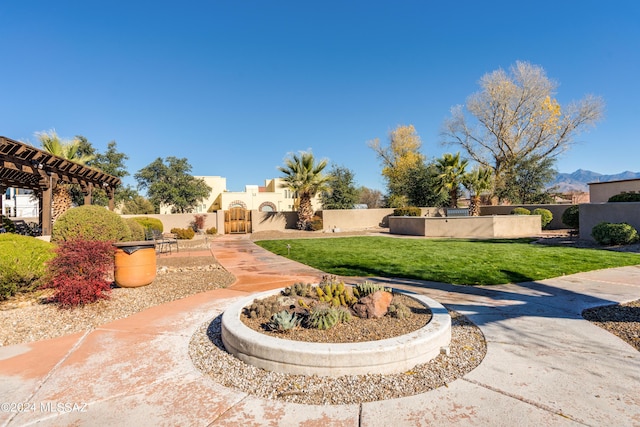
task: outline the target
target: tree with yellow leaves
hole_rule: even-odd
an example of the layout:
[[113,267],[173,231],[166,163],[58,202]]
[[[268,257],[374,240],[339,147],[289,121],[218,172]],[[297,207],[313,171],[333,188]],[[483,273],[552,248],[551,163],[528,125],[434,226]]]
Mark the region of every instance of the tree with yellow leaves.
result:
[[378,138],[368,142],[369,147],[373,149],[382,164],[382,173],[387,183],[387,204],[391,207],[401,207],[409,205],[429,205],[436,204],[435,200],[440,200],[440,196],[437,191],[433,189],[429,182],[432,178],[428,165],[425,165],[425,157],[420,151],[422,143],[414,125],[400,125],[389,134],[389,142],[387,146],[382,146]]
[[590,95],[563,108],[554,97],[557,84],[548,78],[542,67],[519,61],[506,72],[500,69],[484,75],[480,81],[481,90],[473,94],[467,99],[466,110],[476,120],[469,119],[461,105],[452,108],[452,117],[445,122],[443,134],[443,144],[459,145],[480,165],[492,169],[497,192],[506,185],[505,179],[518,165],[533,160],[554,159],[570,147],[576,135],[603,118],[604,100]]

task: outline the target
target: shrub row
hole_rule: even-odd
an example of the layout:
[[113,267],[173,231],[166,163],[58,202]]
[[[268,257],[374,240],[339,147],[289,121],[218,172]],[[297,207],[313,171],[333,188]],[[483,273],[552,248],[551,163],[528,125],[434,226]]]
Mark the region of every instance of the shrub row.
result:
[[516,207],[511,212],[512,215],[541,215],[541,225],[543,229],[552,221],[553,217],[551,210],[541,208],[537,208],[532,211],[522,207]]
[[640,202],[640,193],[620,193],[609,198],[608,201],[613,203],[618,202]]
[[396,216],[410,216],[417,217],[421,216],[421,209],[418,207],[401,207],[403,208],[398,208],[394,209],[394,211],[393,215]]

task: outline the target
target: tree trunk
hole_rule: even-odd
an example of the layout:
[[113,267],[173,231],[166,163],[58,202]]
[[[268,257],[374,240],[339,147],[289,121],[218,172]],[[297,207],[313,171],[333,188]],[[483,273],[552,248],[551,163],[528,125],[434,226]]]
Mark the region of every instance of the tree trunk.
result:
[[470,199],[470,203],[469,210],[470,216],[480,216],[480,196],[476,195],[472,195]]
[[56,220],[69,209],[72,207],[72,199],[70,189],[67,184],[59,184],[53,189],[52,204],[52,223],[55,223]]
[[311,200],[310,196],[306,195],[300,195],[300,204],[298,210],[298,220],[297,225],[298,229],[303,230],[310,230],[314,212],[313,211]]

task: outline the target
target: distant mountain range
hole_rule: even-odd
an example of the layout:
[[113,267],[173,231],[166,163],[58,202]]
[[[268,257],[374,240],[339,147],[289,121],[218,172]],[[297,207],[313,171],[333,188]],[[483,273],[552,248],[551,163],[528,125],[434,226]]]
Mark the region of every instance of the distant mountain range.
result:
[[606,175],[582,169],[579,169],[572,173],[558,173],[555,180],[548,187],[557,187],[559,192],[565,193],[572,192],[588,192],[588,183],[612,181],[630,179],[636,179],[640,178],[640,172],[636,172],[626,171],[621,173],[610,175]]

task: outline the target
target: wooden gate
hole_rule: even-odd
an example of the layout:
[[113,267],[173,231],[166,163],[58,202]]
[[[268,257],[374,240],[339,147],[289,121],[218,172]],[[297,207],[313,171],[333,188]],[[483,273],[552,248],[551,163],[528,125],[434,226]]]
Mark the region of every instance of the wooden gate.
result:
[[247,233],[251,231],[251,224],[250,211],[241,207],[235,207],[225,211],[225,234],[243,234]]

